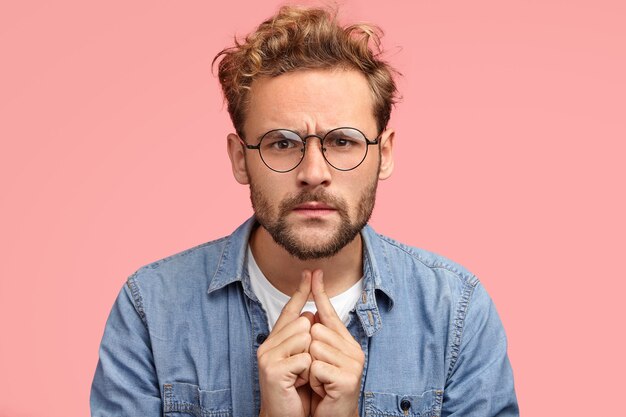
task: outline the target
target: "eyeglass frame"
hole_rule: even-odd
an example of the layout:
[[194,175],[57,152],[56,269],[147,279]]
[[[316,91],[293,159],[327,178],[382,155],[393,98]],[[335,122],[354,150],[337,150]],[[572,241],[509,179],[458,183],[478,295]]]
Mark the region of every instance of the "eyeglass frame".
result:
[[[258,145],[253,145],[246,143],[242,135],[238,136],[241,142],[247,149],[255,149],[259,151],[259,155],[265,166],[275,172],[282,173],[286,173],[294,170],[301,164],[305,156],[307,148],[307,139],[311,137],[315,137],[319,139],[321,148],[322,155],[327,164],[336,170],[344,172],[354,170],[362,164],[366,158],[369,150],[369,145],[380,145],[380,139],[384,131],[378,134],[375,139],[370,139],[359,129],[347,126],[343,126],[329,130],[322,136],[315,134],[310,134],[302,137],[301,134],[293,130],[280,128],[276,129],[271,129],[260,136]],[[363,157],[359,163],[353,167],[348,169],[342,169],[335,166],[328,160],[324,151],[324,139],[331,133],[341,129],[351,129],[360,133],[366,141],[366,150]],[[266,162],[260,149],[262,140],[269,134],[276,131],[287,131],[293,133],[302,140],[303,146],[302,156],[299,162],[294,167],[287,170],[277,170],[273,168]]]

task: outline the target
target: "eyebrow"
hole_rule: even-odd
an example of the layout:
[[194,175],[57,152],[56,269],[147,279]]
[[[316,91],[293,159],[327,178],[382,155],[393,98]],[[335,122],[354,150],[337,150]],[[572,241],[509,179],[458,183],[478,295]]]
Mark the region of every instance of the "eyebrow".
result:
[[[286,130],[294,132],[302,138],[309,136],[309,134],[304,132],[303,130],[285,127],[277,127],[271,129],[265,130],[261,135],[257,137],[257,141],[261,140],[263,136],[272,131],[279,130]],[[350,126],[338,126],[331,128],[316,132],[313,134],[323,137],[329,132],[335,129],[346,127]]]

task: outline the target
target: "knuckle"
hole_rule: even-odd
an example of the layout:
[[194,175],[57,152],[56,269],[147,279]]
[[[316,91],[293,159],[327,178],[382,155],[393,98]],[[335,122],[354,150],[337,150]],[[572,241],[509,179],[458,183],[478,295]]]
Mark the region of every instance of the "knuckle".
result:
[[320,366],[323,366],[322,362],[318,360],[313,359],[311,362],[310,367],[310,372],[313,373],[318,373],[319,371]]
[[319,337],[322,330],[323,325],[319,323],[316,323],[312,325],[310,330],[312,335],[315,337]]
[[309,319],[303,316],[300,316],[296,321],[298,325],[298,327],[304,331],[309,331],[311,326]]
[[307,333],[301,333],[297,336],[300,338],[300,342],[308,346],[310,346],[311,342],[311,337],[310,333],[306,332]]
[[313,339],[310,343],[309,350],[313,355],[317,356],[320,354],[323,349],[323,345],[320,341],[314,340]]

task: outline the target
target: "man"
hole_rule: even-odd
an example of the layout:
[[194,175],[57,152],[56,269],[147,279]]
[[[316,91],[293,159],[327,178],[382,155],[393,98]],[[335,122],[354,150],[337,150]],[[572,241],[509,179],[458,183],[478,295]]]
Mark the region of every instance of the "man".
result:
[[324,10],[284,7],[242,42],[219,53],[219,76],[236,132],[226,138],[235,180],[249,186],[255,215],[230,235],[146,266],[131,276],[117,299],[107,323],[91,395],[92,415],[253,416],[509,416],[518,414],[504,331],[489,297],[473,275],[448,260],[376,234],[367,224],[373,209],[377,182],[392,175],[394,131],[387,126],[396,91],[391,69],[367,45],[379,43],[375,28],[367,25],[340,27],[332,13]]

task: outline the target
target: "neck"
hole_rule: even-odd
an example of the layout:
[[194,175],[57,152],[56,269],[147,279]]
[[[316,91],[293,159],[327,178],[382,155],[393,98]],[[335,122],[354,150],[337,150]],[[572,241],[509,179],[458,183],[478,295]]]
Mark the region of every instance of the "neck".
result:
[[260,269],[268,280],[280,291],[290,296],[295,292],[300,281],[302,271],[306,269],[310,270],[321,269],[324,274],[324,286],[328,296],[332,297],[345,291],[353,285],[362,277],[363,271],[362,240],[360,234],[351,242],[332,257],[308,260],[303,261],[291,255],[281,246],[276,243],[268,232],[260,224],[253,232],[250,238],[250,245],[255,259]]

